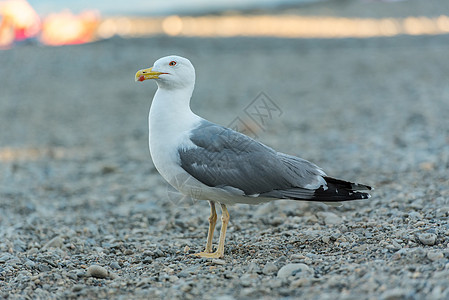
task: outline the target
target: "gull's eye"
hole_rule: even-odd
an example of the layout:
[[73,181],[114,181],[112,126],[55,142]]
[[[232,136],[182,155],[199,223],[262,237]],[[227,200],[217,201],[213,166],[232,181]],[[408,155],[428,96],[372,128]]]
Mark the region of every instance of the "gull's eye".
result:
[[171,61],[169,64],[169,66],[175,66],[177,64],[176,61]]

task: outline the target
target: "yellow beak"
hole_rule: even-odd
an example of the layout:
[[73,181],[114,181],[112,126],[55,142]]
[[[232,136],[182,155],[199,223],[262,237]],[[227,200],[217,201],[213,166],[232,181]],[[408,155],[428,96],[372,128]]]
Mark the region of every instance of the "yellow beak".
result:
[[152,66],[151,68],[143,69],[138,71],[135,75],[135,81],[143,81],[149,79],[156,79],[160,78],[158,76],[165,73],[160,72],[152,71]]

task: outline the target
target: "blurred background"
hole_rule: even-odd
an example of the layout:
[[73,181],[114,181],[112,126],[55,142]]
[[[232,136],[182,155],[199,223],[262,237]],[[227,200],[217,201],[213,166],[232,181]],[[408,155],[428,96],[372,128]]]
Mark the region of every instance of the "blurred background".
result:
[[433,0],[428,2],[387,0],[383,1],[355,0],[335,0],[331,1],[315,0],[215,1],[211,3],[202,0],[190,1],[152,1],[134,0],[123,3],[112,3],[108,1],[51,1],[1,0],[0,5],[1,24],[0,29],[0,47],[9,48],[15,43],[27,40],[33,40],[46,45],[59,45],[84,43],[112,37],[116,35],[127,38],[136,37],[145,37],[163,34],[173,36],[225,37],[240,36],[260,36],[292,38],[344,38],[353,37],[364,38],[384,36],[411,35],[436,35],[449,33],[449,19],[446,14],[448,4],[444,1]]

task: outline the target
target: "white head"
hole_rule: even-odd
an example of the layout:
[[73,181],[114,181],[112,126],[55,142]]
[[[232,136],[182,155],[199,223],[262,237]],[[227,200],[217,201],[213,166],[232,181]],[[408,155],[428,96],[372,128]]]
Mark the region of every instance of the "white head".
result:
[[149,79],[155,79],[159,88],[168,90],[179,89],[193,89],[195,82],[195,69],[189,60],[179,56],[171,55],[158,59],[151,68],[141,70],[136,73],[135,77],[135,81],[143,81]]

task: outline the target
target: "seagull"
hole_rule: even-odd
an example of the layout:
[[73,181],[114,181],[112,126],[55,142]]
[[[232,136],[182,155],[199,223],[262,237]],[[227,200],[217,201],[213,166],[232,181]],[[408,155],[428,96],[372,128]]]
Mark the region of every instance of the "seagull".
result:
[[[171,55],[157,60],[151,68],[139,70],[135,76],[135,81],[155,80],[158,88],[153,98],[149,114],[149,149],[155,167],[165,180],[182,194],[196,199],[209,201],[211,211],[209,219],[209,227],[205,251],[193,255],[206,258],[223,258],[227,226],[230,218],[227,206],[238,203],[259,204],[278,199],[284,199],[327,202],[332,203],[351,200],[368,199],[371,195],[359,190],[372,190],[370,186],[328,177],[321,168],[304,159],[279,152],[245,135],[228,128],[213,123],[193,113],[190,107],[190,100],[195,86],[195,69],[189,60],[179,56]],[[221,218],[222,224],[217,250],[213,252],[212,242],[217,220],[216,203],[220,203],[222,214]]]

